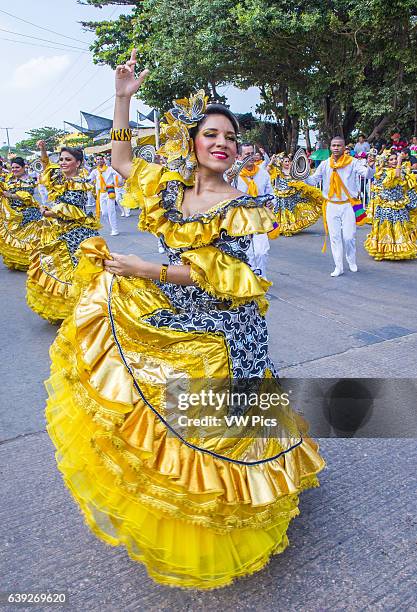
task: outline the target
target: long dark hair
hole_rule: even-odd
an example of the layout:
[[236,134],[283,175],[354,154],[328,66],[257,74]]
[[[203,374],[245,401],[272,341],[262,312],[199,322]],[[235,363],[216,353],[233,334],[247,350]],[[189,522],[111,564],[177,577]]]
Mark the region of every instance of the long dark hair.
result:
[[71,147],[63,146],[60,151],[60,156],[63,152],[67,152],[71,155],[78,161],[82,163],[84,158],[83,150],[81,148],[75,147]]
[[26,164],[25,160],[21,157],[15,157],[11,160],[11,164],[16,164],[24,168]]
[[237,117],[228,109],[225,105],[216,103],[212,103],[207,106],[204,116],[198,123],[195,127],[191,128],[189,132],[192,139],[194,140],[197,134],[201,127],[205,122],[210,115],[222,115],[228,119],[231,123],[236,136],[238,136],[240,127]]

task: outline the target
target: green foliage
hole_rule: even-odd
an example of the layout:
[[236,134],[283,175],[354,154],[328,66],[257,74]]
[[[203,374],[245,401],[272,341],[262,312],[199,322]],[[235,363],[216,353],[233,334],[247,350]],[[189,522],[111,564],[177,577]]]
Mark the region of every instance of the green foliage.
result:
[[148,0],[125,2],[118,0],[87,0],[91,5],[124,4],[133,6],[131,12],[114,21],[90,22],[82,25],[96,33],[96,40],[92,47],[96,62],[108,64],[113,67],[126,60],[132,47],[137,46],[140,67],[149,67],[150,75],[140,93],[145,102],[163,111],[169,107],[173,98],[181,97],[198,88],[204,88],[213,100],[223,100],[217,91],[220,85],[230,84],[240,87],[258,86],[261,92],[262,100],[258,110],[277,124],[277,137],[282,148],[293,148],[301,124],[317,125],[323,138],[339,132],[348,138],[354,129],[359,129],[369,134],[378,127],[382,131],[396,127],[409,132],[415,129],[417,89],[417,6],[415,0],[360,0],[319,0],[315,3],[305,0]]
[[35,128],[25,133],[29,135],[29,138],[28,138],[16,143],[16,148],[20,150],[28,150],[33,151],[37,149],[36,144],[38,140],[44,140],[46,143],[47,149],[54,150],[59,144],[60,138],[65,135],[64,131],[60,129],[52,127],[44,127],[42,128]]

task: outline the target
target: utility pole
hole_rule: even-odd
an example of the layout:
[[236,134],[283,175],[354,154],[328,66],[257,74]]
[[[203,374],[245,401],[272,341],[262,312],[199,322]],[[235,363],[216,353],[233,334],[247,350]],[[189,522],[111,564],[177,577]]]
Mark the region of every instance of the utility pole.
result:
[[154,114],[155,134],[155,145],[157,150],[159,149],[160,145],[160,130],[159,115],[158,111],[154,108]]
[[2,127],[4,128],[0,128],[0,129],[4,129],[6,131],[7,141],[8,149],[8,153],[9,155],[11,151],[9,135],[9,130],[14,129],[10,127]]

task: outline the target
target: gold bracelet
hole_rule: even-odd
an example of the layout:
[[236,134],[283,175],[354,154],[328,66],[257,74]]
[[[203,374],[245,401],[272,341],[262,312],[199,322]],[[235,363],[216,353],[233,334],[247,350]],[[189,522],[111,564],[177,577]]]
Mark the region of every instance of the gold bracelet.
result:
[[131,141],[132,137],[132,130],[129,128],[123,128],[119,129],[112,129],[110,133],[111,139],[111,140],[118,141]]
[[165,283],[167,282],[167,278],[168,264],[162,264],[160,274],[160,279],[159,279],[161,283]]

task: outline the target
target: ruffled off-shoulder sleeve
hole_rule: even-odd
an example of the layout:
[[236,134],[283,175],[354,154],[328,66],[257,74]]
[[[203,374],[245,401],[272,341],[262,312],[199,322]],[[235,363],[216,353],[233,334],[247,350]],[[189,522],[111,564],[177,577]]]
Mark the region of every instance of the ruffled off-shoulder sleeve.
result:
[[256,301],[263,316],[266,312],[269,305],[264,295],[272,283],[261,277],[256,275],[246,263],[230,255],[224,253],[212,245],[187,251],[181,255],[182,263],[191,267],[191,278],[196,284],[208,293],[222,300],[230,300],[233,308],[252,301]]
[[182,221],[180,214],[175,215],[176,220],[172,220],[162,206],[159,195],[148,199],[147,205],[140,218],[139,229],[150,232],[159,237],[163,237],[166,244],[172,248],[182,248],[191,246],[195,248],[211,244],[219,237],[222,231],[226,232],[229,236],[238,237],[250,235],[267,233],[275,229],[275,217],[272,209],[260,202],[259,198],[255,199],[247,197],[245,201],[238,199],[226,203],[211,213],[207,213],[198,218]]
[[133,163],[132,172],[126,183],[126,193],[123,205],[130,207],[141,207],[142,211],[139,220],[139,229],[164,238],[166,245],[172,248],[201,247],[210,244],[217,239],[222,231],[236,237],[271,232],[275,226],[275,219],[273,209],[273,196],[268,195],[255,198],[246,196],[223,202],[206,213],[183,220],[180,208],[176,208],[174,203],[167,204],[163,202],[163,192],[171,180],[186,187],[192,185],[192,180],[186,181],[178,173],[169,171],[160,165],[152,164],[137,158]]
[[26,206],[32,206],[39,207],[39,205],[32,193],[23,189],[18,189],[15,193]]
[[125,188],[125,194],[123,198],[122,205],[128,208],[139,208],[144,209],[145,205],[145,198],[153,196],[158,192],[158,188],[162,173],[164,169],[162,166],[147,162],[140,158],[135,158],[132,163],[132,171],[129,177],[126,181]]
[[63,221],[78,223],[91,229],[99,229],[101,226],[99,220],[91,214],[86,214],[80,207],[63,202],[54,205],[52,209],[57,218]]
[[384,179],[382,185],[383,183],[384,188],[388,189],[396,187],[398,185],[403,185],[405,184],[404,177],[402,174],[400,177],[396,177],[396,169],[392,168],[391,168],[386,171],[386,175]]
[[44,160],[44,167],[39,179],[39,182],[43,185],[49,190],[55,187],[53,179],[54,174],[59,170],[60,166],[57,164],[50,162],[48,157],[48,161]]

